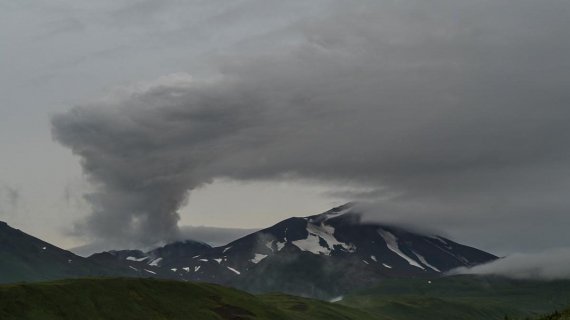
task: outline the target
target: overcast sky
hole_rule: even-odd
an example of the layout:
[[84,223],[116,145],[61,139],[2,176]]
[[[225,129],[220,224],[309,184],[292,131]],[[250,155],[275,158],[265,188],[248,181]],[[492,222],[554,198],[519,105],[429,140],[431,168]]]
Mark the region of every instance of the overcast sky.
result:
[[415,225],[442,232],[461,242],[499,253],[538,251],[570,245],[565,229],[570,222],[570,125],[570,40],[569,1],[494,0],[302,1],[151,1],[147,0],[81,1],[21,1],[0,1],[0,219],[65,248],[103,241],[116,246],[134,246],[175,239],[196,230],[180,226],[207,226],[233,228],[260,228],[289,217],[318,213],[349,200],[363,200],[367,219]]

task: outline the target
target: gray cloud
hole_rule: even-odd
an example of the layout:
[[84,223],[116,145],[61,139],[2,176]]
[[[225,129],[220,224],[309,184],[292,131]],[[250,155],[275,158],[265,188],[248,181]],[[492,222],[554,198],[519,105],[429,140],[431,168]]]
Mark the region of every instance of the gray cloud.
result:
[[0,216],[13,215],[17,211],[19,204],[21,196],[19,190],[11,186],[4,184],[0,184]]
[[534,254],[515,254],[508,256],[487,264],[481,265],[471,268],[460,268],[449,272],[452,274],[468,274],[491,275],[498,275],[518,279],[546,279],[550,280],[557,279],[570,279],[570,271],[567,266],[570,265],[570,248],[561,248]]
[[[564,240],[553,231],[562,229],[560,221],[567,221],[570,149],[568,80],[570,44],[567,36],[569,3],[561,1],[421,1],[399,1],[330,2],[321,19],[292,24],[288,31],[303,34],[303,39],[260,54],[245,51],[217,62],[219,73],[203,80],[176,74],[110,99],[78,107],[52,118],[53,137],[81,157],[83,168],[98,190],[86,196],[94,210],[81,231],[99,238],[146,243],[178,238],[178,209],[185,204],[188,192],[221,177],[239,180],[311,179],[362,190],[358,196],[374,201],[370,211],[383,220],[437,225],[484,246],[507,250],[501,239],[525,242],[534,249]],[[517,233],[527,229],[532,232],[550,231],[551,237],[538,242]]]

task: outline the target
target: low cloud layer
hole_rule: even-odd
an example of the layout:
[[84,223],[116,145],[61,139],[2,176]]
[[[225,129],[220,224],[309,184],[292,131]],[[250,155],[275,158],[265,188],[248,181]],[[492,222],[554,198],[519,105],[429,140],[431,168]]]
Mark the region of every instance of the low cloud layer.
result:
[[112,241],[148,244],[178,238],[178,211],[186,202],[189,192],[218,178],[242,180],[307,179],[355,189],[351,192],[339,191],[335,196],[371,200],[377,218],[409,223],[437,225],[444,229],[488,239],[530,242],[527,236],[515,236],[520,231],[557,233],[568,220],[570,172],[566,166],[570,160],[570,94],[568,90],[570,42],[568,36],[570,3],[562,1],[401,1],[329,2],[320,19],[292,24],[283,32],[295,39],[258,53],[242,48],[239,54],[216,60],[217,74],[198,79],[184,73],[164,77],[92,104],[78,106],[52,118],[53,137],[80,157],[84,171],[97,189],[86,196],[94,211],[78,228],[85,235]]
[[570,279],[570,270],[568,267],[570,264],[570,248],[560,248],[562,249],[551,250],[535,254],[513,254],[490,263],[470,268],[462,268],[451,271],[451,274],[467,274],[490,275],[496,275],[519,279],[544,279],[548,280],[561,279]]

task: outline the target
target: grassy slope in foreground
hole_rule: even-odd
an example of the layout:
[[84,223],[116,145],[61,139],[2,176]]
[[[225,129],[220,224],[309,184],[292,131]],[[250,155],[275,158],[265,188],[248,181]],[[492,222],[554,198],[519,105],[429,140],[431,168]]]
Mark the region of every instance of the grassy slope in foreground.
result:
[[440,320],[451,319],[458,320],[503,319],[506,314],[511,319],[531,317],[564,309],[570,305],[570,280],[550,281],[516,280],[495,277],[453,276],[437,279],[428,280],[414,279],[389,279],[384,281],[377,287],[359,292],[346,297],[341,303],[360,309],[366,310],[373,314],[389,317],[400,320],[415,319],[429,320],[434,319]]
[[570,320],[570,309],[566,309],[565,311],[559,312],[557,311],[541,317],[536,319],[537,320]]
[[237,290],[216,285],[145,279],[79,279],[30,284],[0,285],[0,319],[39,319],[43,320],[58,319],[119,319],[123,320],[134,319],[252,319],[269,319],[273,320],[286,319],[373,319],[365,313],[348,307],[310,299],[306,299],[284,295],[270,295],[256,296]]

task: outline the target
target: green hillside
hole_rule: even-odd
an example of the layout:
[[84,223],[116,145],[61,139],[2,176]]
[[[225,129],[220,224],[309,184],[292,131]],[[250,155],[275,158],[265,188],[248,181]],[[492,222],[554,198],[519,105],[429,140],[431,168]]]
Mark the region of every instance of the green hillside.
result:
[[349,295],[343,299],[342,304],[368,311],[375,315],[404,320],[408,319],[439,320],[451,319],[478,320],[504,319],[505,315],[515,319],[547,314],[555,310],[562,310],[570,305],[570,281],[548,281],[516,280],[492,277],[456,276],[430,280],[422,279],[386,279],[377,287]]
[[284,320],[293,319],[360,320],[377,319],[382,320],[433,319],[468,320],[517,319],[564,320],[569,319],[570,312],[552,313],[556,310],[563,310],[570,306],[570,281],[538,281],[465,276],[436,279],[392,279],[383,281],[380,286],[346,296],[339,304],[281,294],[254,295],[234,289],[212,284],[179,282],[163,280],[132,278],[77,279],[28,284],[0,285],[0,319],[87,319],[119,319],[123,320],[136,319],[259,319]]
[[17,320],[32,319],[44,320],[57,319],[103,319],[107,320],[152,319],[268,319],[272,320],[287,319],[365,319],[374,319],[365,313],[348,307],[315,300],[281,295],[272,295],[256,296],[237,290],[216,285],[178,282],[161,280],[117,278],[119,279],[79,279],[30,284],[4,285],[0,287],[0,319],[6,320],[11,319]]
[[535,319],[536,320],[570,320],[570,309],[567,309],[561,312],[556,311],[549,314]]

